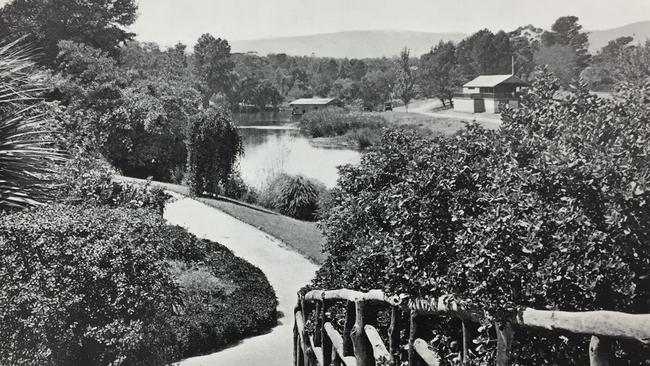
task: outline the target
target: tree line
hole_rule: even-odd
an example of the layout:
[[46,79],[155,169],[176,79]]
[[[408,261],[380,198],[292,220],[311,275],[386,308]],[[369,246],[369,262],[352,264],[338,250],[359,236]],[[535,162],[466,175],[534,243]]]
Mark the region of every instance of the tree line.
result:
[[50,73],[49,99],[62,110],[56,117],[70,147],[83,145],[93,147],[125,174],[180,182],[188,173],[188,147],[192,122],[222,120],[221,138],[229,138],[226,163],[214,166],[226,169],[213,176],[224,177],[230,174],[242,146],[227,117],[220,113],[207,112],[210,108],[220,106],[232,111],[259,110],[276,107],[295,98],[325,96],[339,98],[350,106],[368,110],[381,108],[385,102],[399,99],[405,104],[418,97],[439,98],[444,105],[452,103],[453,95],[464,83],[481,74],[510,73],[513,67],[516,73],[528,80],[538,65],[547,65],[565,87],[582,74],[594,89],[607,89],[614,85],[624,65],[618,61],[620,53],[639,48],[632,47],[630,37],[614,40],[595,56],[588,54],[588,38],[575,16],[560,17],[547,32],[528,25],[512,32],[481,30],[457,43],[441,42],[424,55],[415,58],[406,48],[396,58],[342,59],[274,54],[263,56],[252,53],[233,53],[227,40],[207,34],[201,36],[190,51],[183,43],[164,49],[154,43],[137,42],[126,28],[135,21],[137,7],[134,0],[109,0],[80,2],[69,0],[32,1],[15,0],[0,8],[0,32],[32,44],[38,56],[38,63]]

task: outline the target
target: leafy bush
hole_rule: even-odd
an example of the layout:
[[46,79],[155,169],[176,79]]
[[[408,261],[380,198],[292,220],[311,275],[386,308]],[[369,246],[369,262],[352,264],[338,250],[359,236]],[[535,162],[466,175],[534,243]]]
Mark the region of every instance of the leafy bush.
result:
[[325,191],[325,187],[319,183],[302,176],[292,176],[282,173],[272,180],[263,191],[260,198],[260,203],[265,206],[271,209],[276,210],[282,214],[303,220],[314,220],[319,201],[320,194]]
[[52,206],[0,218],[0,280],[3,284],[0,291],[0,363],[16,365],[161,365],[168,363],[173,355],[174,333],[170,320],[181,301],[181,293],[163,261],[164,257],[157,247],[156,235],[160,222],[158,217],[141,210],[94,208],[84,209],[72,206]]
[[364,128],[373,129],[379,129],[386,126],[386,122],[383,117],[375,115],[370,115],[359,112],[355,112],[339,108],[328,108],[324,109],[311,111],[302,116],[299,122],[300,129],[306,134],[312,137],[321,137],[340,136],[345,134],[350,131]]
[[222,245],[204,239],[200,239],[179,227],[168,226],[161,229],[163,251],[172,261],[176,279],[183,291],[183,304],[180,308],[181,315],[173,319],[179,353],[185,357],[212,350],[249,335],[258,333],[276,324],[276,312],[277,302],[274,291],[261,271],[256,267],[242,259],[233,255],[231,251]]
[[351,141],[355,143],[360,150],[364,150],[372,146],[377,145],[381,141],[382,131],[380,129],[364,127],[365,128],[356,129],[348,132],[346,135]]
[[[365,155],[360,166],[341,168],[340,188],[333,193],[331,207],[322,222],[329,257],[313,284],[318,287],[350,287],[364,290],[381,286],[390,293],[403,293],[412,296],[438,296],[453,294],[468,306],[483,309],[498,320],[508,318],[521,306],[575,311],[603,309],[636,313],[650,313],[650,236],[650,190],[647,185],[650,180],[650,132],[649,88],[629,90],[613,100],[604,100],[590,94],[581,86],[564,100],[552,99],[559,87],[555,79],[543,72],[518,111],[505,111],[500,131],[487,131],[473,125],[451,137],[422,138],[410,132],[388,131],[379,147]],[[584,337],[537,331],[519,331],[513,362],[522,365],[559,364],[588,364],[587,341]],[[617,364],[634,365],[648,364],[648,348],[619,341],[616,349],[621,359]],[[482,327],[473,362],[480,364],[492,363],[494,342],[489,327]],[[448,353],[451,346],[440,341],[439,337],[433,347]]]
[[188,170],[190,191],[198,196],[205,192],[212,193],[219,193],[219,183],[225,183],[232,173],[238,157],[243,153],[241,138],[232,122],[232,117],[224,110],[219,108],[206,111],[192,121],[188,146]]
[[222,346],[248,335],[267,329],[275,324],[277,302],[274,291],[261,271],[219,244],[194,236],[181,227],[166,225],[161,217],[143,209],[66,206],[53,206],[0,218],[0,280],[3,284],[0,296],[0,332],[0,363],[18,365],[160,365],[183,356],[190,356]]
[[233,173],[225,183],[223,183],[222,194],[227,197],[238,200],[253,204],[258,203],[258,194],[256,190],[245,183],[241,176],[242,175],[238,171]]
[[84,144],[98,151],[114,166],[118,168],[126,175],[144,178],[151,176],[158,180],[167,181],[177,176],[187,162],[186,139],[191,117],[199,112],[200,95],[189,80],[182,77],[183,67],[175,64],[177,55],[171,50],[164,52],[151,45],[147,46],[130,43],[120,49],[120,64],[107,53],[86,44],[64,40],[58,43],[59,51],[56,72],[53,79],[59,99],[67,106],[58,117],[62,133],[69,148]]
[[61,185],[59,193],[59,199],[67,203],[87,205],[105,205],[113,207],[148,208],[162,214],[165,204],[169,197],[161,188],[152,187],[148,184],[142,186],[114,180],[117,172],[100,156],[87,151],[77,150],[62,168],[59,174]]

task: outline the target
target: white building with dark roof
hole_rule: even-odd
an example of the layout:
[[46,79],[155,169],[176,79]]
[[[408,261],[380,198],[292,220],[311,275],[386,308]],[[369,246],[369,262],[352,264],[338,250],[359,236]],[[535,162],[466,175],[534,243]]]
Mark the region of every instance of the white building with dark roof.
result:
[[506,105],[516,109],[519,105],[519,99],[521,90],[529,84],[515,75],[507,74],[509,75],[482,75],[463,85],[463,92],[454,95],[454,110],[465,112],[480,113],[484,112],[491,113],[500,113],[501,109]]
[[288,104],[292,109],[292,115],[301,115],[306,113],[312,110],[317,110],[335,106],[340,108],[344,104],[339,100],[335,98],[300,98]]

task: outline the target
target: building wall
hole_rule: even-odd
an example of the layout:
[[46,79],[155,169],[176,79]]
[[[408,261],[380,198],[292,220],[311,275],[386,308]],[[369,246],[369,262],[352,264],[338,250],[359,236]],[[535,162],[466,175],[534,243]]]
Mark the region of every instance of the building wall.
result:
[[293,105],[292,108],[292,113],[295,114],[300,115],[309,112],[309,111],[323,109],[329,107],[328,105]]
[[457,97],[453,99],[454,105],[454,110],[464,112],[474,113],[475,112],[474,105],[474,99]]
[[493,98],[485,98],[484,100],[485,108],[485,112],[488,113],[496,113],[498,110],[498,102]]
[[479,88],[467,87],[463,87],[463,93],[465,94],[469,94],[480,93]]
[[454,105],[454,110],[463,112],[476,113],[501,113],[500,106],[502,104],[506,104],[515,109],[519,107],[519,102],[515,99],[499,99],[499,100],[492,98],[469,98],[457,97],[453,99]]

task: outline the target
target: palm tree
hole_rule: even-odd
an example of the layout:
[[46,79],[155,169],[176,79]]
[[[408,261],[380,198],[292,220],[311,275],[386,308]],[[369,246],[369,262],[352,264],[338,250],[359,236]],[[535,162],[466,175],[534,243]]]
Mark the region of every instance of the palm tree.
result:
[[55,167],[66,159],[63,154],[57,150],[51,133],[47,127],[47,119],[42,110],[43,104],[38,96],[45,90],[40,82],[39,72],[30,57],[31,52],[29,48],[20,45],[20,40],[0,46],[0,211],[6,211],[40,204],[52,198],[55,187]]

